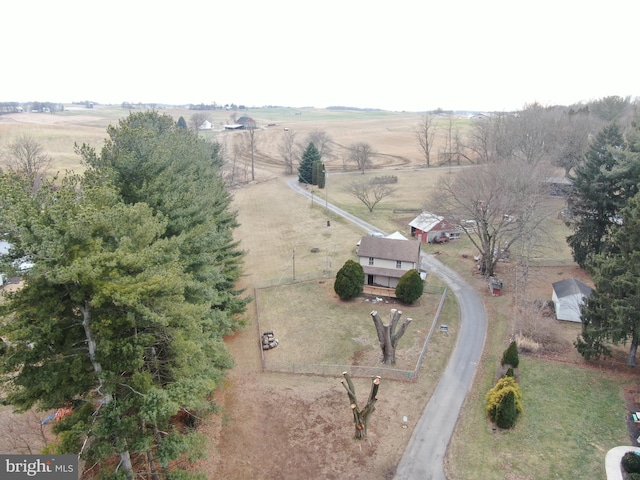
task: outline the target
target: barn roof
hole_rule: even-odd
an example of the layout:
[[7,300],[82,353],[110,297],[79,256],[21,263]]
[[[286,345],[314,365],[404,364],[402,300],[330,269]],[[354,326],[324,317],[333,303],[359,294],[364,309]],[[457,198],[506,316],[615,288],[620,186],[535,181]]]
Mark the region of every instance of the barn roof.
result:
[[592,291],[590,287],[585,284],[574,278],[569,278],[564,280],[552,283],[552,287],[556,294],[557,298],[562,298],[580,294],[586,297],[587,296],[591,295]]
[[413,220],[408,225],[424,232],[437,231],[449,231],[454,230],[458,228],[446,220],[441,216],[428,212],[422,212]]
[[370,257],[388,260],[398,260],[403,261],[418,262],[420,247],[420,243],[414,240],[403,240],[386,238],[382,238],[370,236],[366,236],[362,238],[358,251],[358,256],[363,257]]

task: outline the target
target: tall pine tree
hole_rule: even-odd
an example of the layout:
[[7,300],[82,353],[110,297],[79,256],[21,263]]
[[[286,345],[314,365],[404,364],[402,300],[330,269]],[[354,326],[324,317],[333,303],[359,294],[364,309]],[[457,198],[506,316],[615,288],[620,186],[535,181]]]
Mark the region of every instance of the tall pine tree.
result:
[[573,176],[573,191],[569,199],[569,207],[577,220],[574,226],[574,233],[566,239],[572,250],[574,259],[582,268],[589,268],[592,264],[592,257],[609,249],[611,233],[618,227],[621,209],[625,206],[627,200],[637,192],[637,184],[640,180],[638,169],[625,162],[624,142],[621,130],[618,124],[612,123],[598,133],[585,156],[585,162],[577,167]]
[[301,160],[298,170],[298,180],[300,183],[313,184],[313,174],[314,162],[321,162],[321,156],[313,142],[310,142],[303,154]]
[[640,311],[640,195],[636,195],[622,212],[623,225],[614,234],[613,241],[616,253],[604,253],[595,257],[593,272],[595,288],[591,296],[587,298],[582,308],[582,331],[575,343],[577,350],[587,359],[596,358],[611,354],[610,344],[629,344],[627,364],[633,367],[636,363],[636,356],[640,335],[640,317],[637,312]]
[[12,260],[27,257],[34,266],[24,274],[25,284],[2,305],[0,333],[12,343],[3,358],[2,370],[11,373],[4,400],[22,409],[36,406],[46,409],[71,406],[74,412],[56,425],[61,441],[49,451],[79,454],[94,463],[116,454],[128,479],[138,472],[158,478],[167,472],[171,461],[195,448],[193,436],[172,420],[179,413],[204,412],[208,407],[207,399],[232,363],[221,337],[239,326],[239,317],[247,300],[234,290],[242,256],[231,236],[236,217],[218,171],[217,147],[176,126],[171,119],[153,112],[132,115],[109,130],[109,139],[99,155],[87,145],[78,148],[89,167],[83,176],[71,176],[54,185],[47,185],[33,195],[13,177],[0,176],[0,196],[3,200],[0,222],[14,248],[4,260],[7,268]]

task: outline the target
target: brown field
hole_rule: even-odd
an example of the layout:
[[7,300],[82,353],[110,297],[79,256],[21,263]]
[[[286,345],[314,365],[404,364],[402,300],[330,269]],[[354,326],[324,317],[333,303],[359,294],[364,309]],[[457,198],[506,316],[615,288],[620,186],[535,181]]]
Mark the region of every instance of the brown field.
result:
[[[455,340],[457,310],[454,304],[447,308],[449,334],[436,336],[417,383],[386,381],[381,386],[367,442],[355,442],[347,396],[338,378],[293,375],[262,372],[256,320],[259,312],[263,329],[274,329],[282,344],[266,354],[283,361],[317,358],[322,362],[356,351],[361,352],[351,358],[354,363],[375,360],[376,344],[371,345],[372,321],[364,316],[370,305],[349,305],[340,319],[341,304],[332,290],[332,277],[348,258],[353,258],[356,242],[364,232],[324,210],[325,201],[343,206],[384,231],[406,233],[411,214],[392,212],[398,208],[422,209],[439,177],[455,173],[448,167],[414,170],[423,166],[413,133],[418,114],[379,112],[338,112],[307,109],[261,109],[245,112],[263,125],[274,124],[259,130],[256,179],[232,190],[241,225],[235,233],[246,253],[246,268],[241,284],[252,297],[257,288],[259,303],[248,306],[246,327],[225,342],[237,363],[215,397],[222,412],[206,420],[200,429],[208,436],[207,457],[192,467],[205,471],[208,478],[243,479],[391,479],[413,429],[437,382]],[[62,170],[82,168],[73,151],[73,143],[88,142],[99,148],[105,136],[104,128],[128,112],[105,108],[101,116],[86,110],[59,115],[19,114],[0,117],[0,149],[22,132],[37,137]],[[313,130],[324,130],[335,140],[334,156],[326,162],[330,173],[326,190],[319,193],[314,204],[288,188],[277,150],[284,127],[295,131],[300,139]],[[379,205],[372,214],[341,190],[349,181],[363,177],[350,165],[344,165],[344,147],[356,141],[368,141],[378,153],[371,176],[392,174],[398,177],[397,193]],[[474,248],[466,241],[440,246],[427,246],[427,250],[466,276],[482,295],[492,318],[511,308],[513,297],[511,266],[503,265],[500,272],[507,281],[503,297],[492,299],[471,258]],[[572,275],[589,281],[572,262],[563,241],[549,244],[528,289],[529,299],[550,299],[550,282]],[[415,349],[430,317],[434,300],[426,295],[419,305],[407,309],[417,320],[407,333],[407,352]],[[568,362],[581,362],[570,345],[580,326],[562,325],[557,347],[550,356]],[[341,321],[362,322],[350,330],[349,340],[329,356],[323,347],[327,331],[341,330]],[[242,132],[205,132],[229,147],[242,140]],[[499,338],[487,343],[497,349],[512,332],[505,326],[494,331]],[[355,379],[359,399],[365,400],[371,384],[367,379]],[[216,125],[229,122],[229,112],[217,111],[209,116]],[[560,222],[553,220],[554,237],[562,239],[568,232]],[[175,109],[165,112],[188,121],[192,111]],[[309,348],[292,342],[303,328]],[[299,304],[299,287],[314,298]],[[384,319],[393,305],[379,304]],[[409,417],[409,428],[402,428],[402,416]],[[458,123],[463,129],[468,121],[459,118]],[[465,439],[454,439],[456,449]],[[11,447],[0,444],[0,451]]]

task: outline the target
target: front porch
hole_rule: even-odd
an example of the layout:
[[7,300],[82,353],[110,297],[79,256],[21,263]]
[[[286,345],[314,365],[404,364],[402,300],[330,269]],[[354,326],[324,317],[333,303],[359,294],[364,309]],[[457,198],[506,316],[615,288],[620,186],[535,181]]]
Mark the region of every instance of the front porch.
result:
[[363,285],[363,294],[379,297],[396,298],[395,292],[395,288],[391,288],[373,285]]

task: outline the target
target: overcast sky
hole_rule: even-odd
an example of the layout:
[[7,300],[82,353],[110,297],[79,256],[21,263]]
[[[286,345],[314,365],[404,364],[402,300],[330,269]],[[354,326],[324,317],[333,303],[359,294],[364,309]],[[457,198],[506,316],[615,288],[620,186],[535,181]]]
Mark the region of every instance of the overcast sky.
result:
[[140,0],[17,0],[2,2],[0,101],[41,101],[64,102],[90,100],[102,103],[141,102],[166,103],[203,103],[324,107],[334,105],[417,111],[439,108],[496,111],[519,109],[530,102],[565,105],[611,95],[640,96],[640,73],[639,50],[640,2],[636,0],[579,1],[573,0],[338,0],[189,0],[168,2]]

